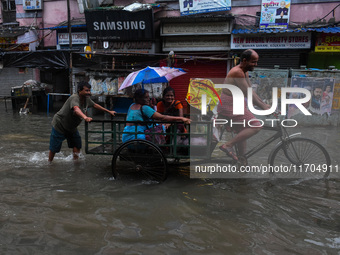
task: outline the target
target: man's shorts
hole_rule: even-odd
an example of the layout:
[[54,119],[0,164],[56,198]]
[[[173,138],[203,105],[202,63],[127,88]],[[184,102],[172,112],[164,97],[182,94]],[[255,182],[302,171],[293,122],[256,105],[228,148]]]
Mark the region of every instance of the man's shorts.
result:
[[56,153],[60,152],[62,146],[62,142],[66,139],[67,139],[68,147],[71,148],[76,148],[81,149],[82,146],[81,139],[79,132],[77,131],[73,133],[70,133],[66,135],[62,134],[57,131],[52,127],[52,129],[50,137],[50,145],[49,149],[54,153]]

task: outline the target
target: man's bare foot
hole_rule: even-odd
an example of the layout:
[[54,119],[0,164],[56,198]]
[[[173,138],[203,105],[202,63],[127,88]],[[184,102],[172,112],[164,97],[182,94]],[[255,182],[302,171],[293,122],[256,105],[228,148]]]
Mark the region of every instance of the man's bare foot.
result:
[[236,153],[232,147],[229,147],[222,145],[218,147],[220,148],[219,149],[226,153],[229,156],[235,160],[238,161],[238,157],[237,157]]

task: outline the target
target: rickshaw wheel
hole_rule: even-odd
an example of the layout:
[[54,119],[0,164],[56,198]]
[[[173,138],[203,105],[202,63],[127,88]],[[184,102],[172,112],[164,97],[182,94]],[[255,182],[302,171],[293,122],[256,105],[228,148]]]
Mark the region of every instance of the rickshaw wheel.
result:
[[113,176],[116,178],[122,177],[123,175],[130,176],[137,178],[152,180],[156,181],[161,182],[165,180],[167,175],[167,162],[165,157],[163,153],[158,146],[150,142],[145,140],[136,139],[127,142],[121,145],[115,152],[112,159],[112,168]]

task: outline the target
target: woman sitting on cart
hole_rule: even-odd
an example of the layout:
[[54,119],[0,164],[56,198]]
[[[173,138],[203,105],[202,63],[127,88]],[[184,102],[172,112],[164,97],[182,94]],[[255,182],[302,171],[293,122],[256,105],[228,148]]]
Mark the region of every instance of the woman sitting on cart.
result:
[[[172,87],[168,86],[170,87],[165,88],[163,92],[163,97],[161,101],[157,103],[157,112],[158,112],[165,115],[183,117],[183,106],[179,100],[175,100],[175,91]],[[182,124],[178,124],[177,127],[177,133],[187,133],[187,131],[184,125]],[[167,143],[171,142],[170,141],[170,136],[166,136]],[[186,136],[183,136],[181,140],[177,142],[179,142],[187,138]],[[170,125],[166,125],[167,129],[171,126]]]
[[183,106],[179,100],[175,100],[175,91],[172,87],[168,87],[164,89],[163,93],[163,97],[161,101],[157,103],[157,112],[158,112],[165,115],[176,116],[183,117]]
[[[150,121],[154,120],[167,122],[170,121],[176,121],[183,122],[186,124],[190,124],[190,119],[178,116],[172,116],[164,115],[160,113],[155,111],[154,109],[149,106],[150,101],[149,92],[144,89],[138,89],[134,94],[134,98],[135,102],[130,106],[128,111],[126,121]],[[148,129],[148,126],[144,123],[138,124],[138,126],[134,123],[127,123],[124,129],[124,132],[122,136],[122,141],[125,142],[135,139],[146,139],[144,131]],[[135,135],[137,127],[137,136]]]

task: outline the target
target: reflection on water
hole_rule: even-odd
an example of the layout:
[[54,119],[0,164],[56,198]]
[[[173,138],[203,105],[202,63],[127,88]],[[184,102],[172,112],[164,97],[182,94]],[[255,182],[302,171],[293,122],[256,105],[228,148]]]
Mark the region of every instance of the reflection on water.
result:
[[[0,254],[211,254],[337,254],[340,248],[340,180],[291,180],[217,179],[211,180],[189,179],[186,175],[173,173],[166,182],[160,185],[145,181],[115,180],[111,177],[110,158],[106,156],[82,155],[77,163],[73,162],[70,151],[64,142],[62,152],[57,155],[52,165],[47,162],[51,118],[43,114],[20,115],[0,109],[0,163]],[[331,129],[335,136],[339,134],[337,130]],[[329,144],[337,149],[338,144]],[[80,130],[83,137],[83,125]]]

